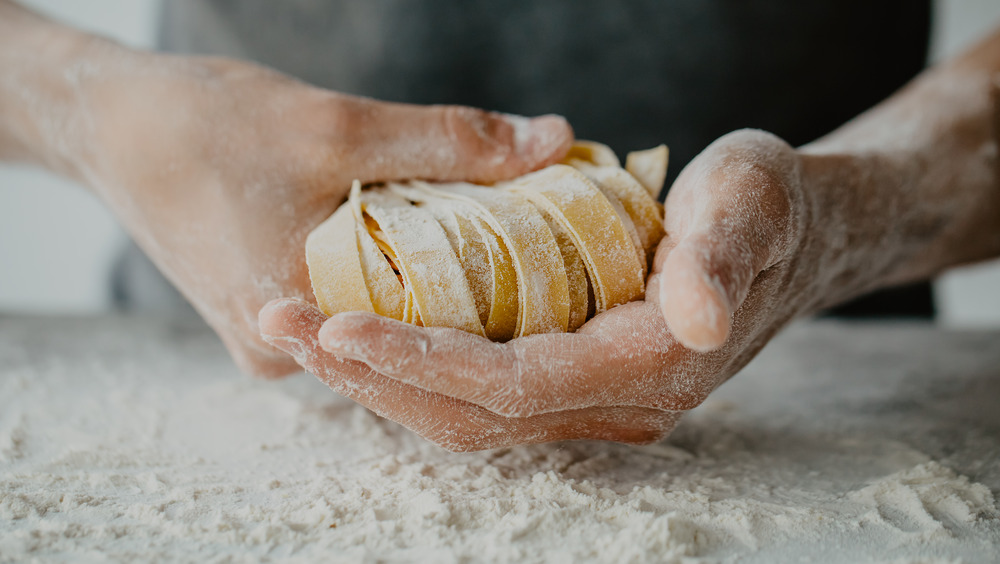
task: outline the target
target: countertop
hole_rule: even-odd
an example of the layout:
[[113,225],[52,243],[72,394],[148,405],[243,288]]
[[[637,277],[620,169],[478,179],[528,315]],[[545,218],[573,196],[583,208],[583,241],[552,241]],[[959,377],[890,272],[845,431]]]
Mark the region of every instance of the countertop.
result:
[[0,316],[0,562],[33,560],[292,561],[432,561],[839,562],[998,562],[1000,551],[1000,331],[946,331],[931,324],[804,322],[789,327],[746,368],[684,419],[669,440],[645,448],[597,442],[567,442],[469,454],[449,454],[336,395],[307,374],[269,383],[239,375],[214,335],[197,321],[173,318],[111,316],[70,318]]

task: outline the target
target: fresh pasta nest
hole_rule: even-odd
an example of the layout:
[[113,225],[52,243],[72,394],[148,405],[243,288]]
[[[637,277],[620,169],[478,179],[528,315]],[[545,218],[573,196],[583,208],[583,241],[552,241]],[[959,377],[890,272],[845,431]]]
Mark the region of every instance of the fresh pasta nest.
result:
[[662,209],[657,199],[666,175],[667,147],[629,153],[624,169],[610,148],[594,142],[577,142],[562,163],[489,187],[465,183],[394,182],[362,190],[356,180],[347,202],[307,237],[306,255],[310,279],[319,306],[328,316],[347,311],[366,311],[417,325],[456,328],[500,342],[529,334],[573,331],[595,314],[643,296],[646,273],[656,246],[663,236]]

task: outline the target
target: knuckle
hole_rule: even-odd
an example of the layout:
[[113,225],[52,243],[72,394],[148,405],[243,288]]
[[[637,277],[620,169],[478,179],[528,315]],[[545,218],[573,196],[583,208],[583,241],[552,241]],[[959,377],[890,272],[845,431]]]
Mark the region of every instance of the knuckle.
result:
[[341,159],[350,153],[351,149],[363,144],[364,136],[370,132],[378,117],[378,109],[374,104],[327,92],[321,92],[305,105],[309,110],[296,112],[300,120],[304,120],[302,130],[314,132],[324,150],[330,155]]
[[517,155],[513,149],[514,133],[511,125],[494,114],[480,110],[461,106],[444,106],[441,112],[448,139],[459,152],[467,158],[477,159],[477,167],[483,170],[479,173],[488,179],[495,173],[494,169],[508,164]]
[[800,159],[798,153],[779,138],[761,131],[741,130],[720,138],[720,149],[714,152],[705,190],[710,191],[719,205],[712,207],[711,220],[726,232],[726,236],[736,244],[742,245],[761,267],[767,267],[784,257],[788,252],[799,231],[797,220],[801,216],[802,200],[800,174]]
[[306,94],[295,109],[283,114],[283,118],[290,126],[282,142],[298,163],[302,163],[303,174],[310,178],[327,178],[332,171],[337,171],[356,159],[359,149],[364,146],[364,136],[369,129],[370,113],[344,97],[322,91]]
[[764,130],[751,128],[740,128],[724,135],[717,140],[718,143],[728,147],[751,147],[757,152],[768,152],[792,150],[791,146],[781,138],[774,134]]
[[463,106],[450,105],[441,107],[442,117],[448,131],[466,137],[478,136],[483,137],[487,131],[489,123],[484,112]]
[[365,125],[375,115],[375,108],[363,102],[339,95],[323,92],[318,97],[317,102],[318,106],[314,108],[315,114],[308,116],[318,120],[323,128],[332,132],[343,134],[355,131],[361,126]]

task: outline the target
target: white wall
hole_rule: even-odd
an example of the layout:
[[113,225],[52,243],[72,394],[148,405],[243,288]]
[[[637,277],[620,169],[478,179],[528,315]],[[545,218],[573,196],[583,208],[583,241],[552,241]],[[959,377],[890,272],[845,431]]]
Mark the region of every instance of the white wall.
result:
[[[981,264],[952,270],[940,278],[935,285],[935,295],[940,314],[940,323],[953,327],[1000,327],[1000,259]],[[935,7],[935,31],[932,43],[931,61],[939,61],[957,53],[1000,24],[1000,0],[938,0]]]
[[[114,220],[86,191],[52,175],[20,167],[0,166],[0,311],[94,312],[108,307],[107,270],[124,237]],[[110,36],[131,45],[147,47],[152,45],[159,0],[26,0],[27,4],[71,24]],[[955,271],[943,277],[936,286],[942,322],[951,325],[983,325],[1000,326],[1000,261]],[[1000,23],[1000,0],[938,0],[935,6],[935,27],[932,44],[932,62],[952,55]]]

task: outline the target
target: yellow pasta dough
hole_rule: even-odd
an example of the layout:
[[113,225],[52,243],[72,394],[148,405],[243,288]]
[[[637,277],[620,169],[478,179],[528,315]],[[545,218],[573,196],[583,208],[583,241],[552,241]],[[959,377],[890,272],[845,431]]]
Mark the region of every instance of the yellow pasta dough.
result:
[[657,199],[665,177],[667,153],[666,146],[629,154],[624,170],[612,150],[598,143],[582,141],[574,145],[563,163],[490,187],[461,183],[432,183],[416,181],[361,188],[356,181],[347,202],[309,235],[305,246],[309,273],[319,307],[329,316],[344,311],[367,311],[407,322],[428,326],[452,327],[500,341],[531,334],[575,330],[593,315],[642,296],[648,265],[657,244],[663,236],[662,209]]

